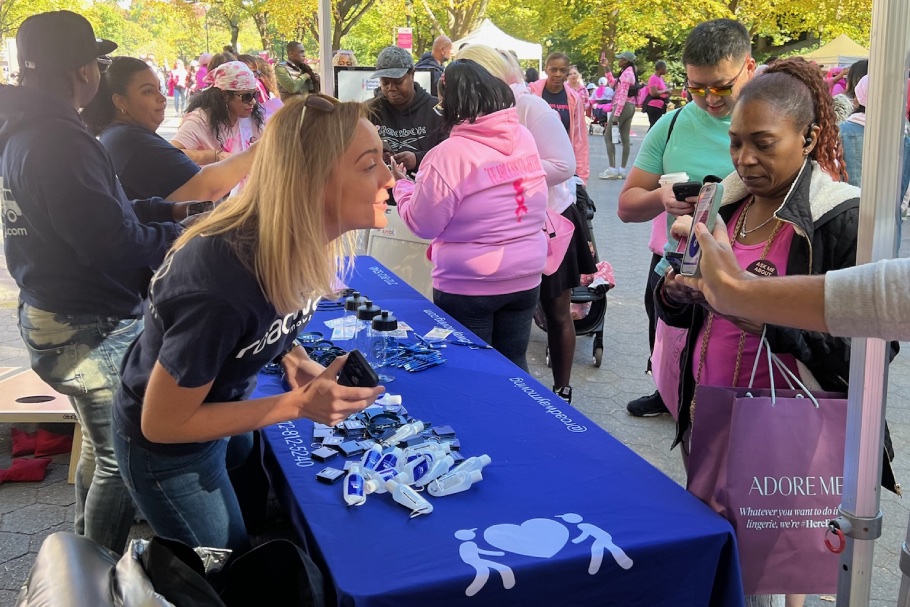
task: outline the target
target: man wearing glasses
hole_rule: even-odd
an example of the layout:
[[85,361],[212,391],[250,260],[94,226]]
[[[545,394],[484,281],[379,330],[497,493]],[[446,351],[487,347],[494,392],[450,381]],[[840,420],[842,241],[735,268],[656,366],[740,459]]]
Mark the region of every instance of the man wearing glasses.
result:
[[133,506],[118,469],[112,448],[111,413],[113,397],[120,385],[119,366],[126,349],[142,329],[141,302],[153,268],[159,265],[181,228],[174,222],[186,216],[189,203],[167,203],[159,198],[130,202],[124,194],[108,154],[81,122],[78,111],[96,96],[102,73],[112,61],[105,56],[118,47],[113,41],[97,40],[87,19],[66,10],[33,15],[22,23],[17,32],[21,87],[0,87],[0,195],[3,205],[4,246],[9,270],[20,289],[18,320],[34,371],[53,388],[69,397],[82,425],[83,445],[76,476],[75,531],[119,553],[123,550],[132,519]]
[[[657,325],[654,313],[653,288],[669,266],[662,257],[669,238],[669,228],[677,217],[693,212],[696,196],[677,202],[670,184],[661,186],[658,181],[663,174],[685,172],[690,180],[701,182],[708,175],[726,176],[734,171],[729,149],[729,128],[731,115],[740,90],[753,77],[756,64],[751,55],[751,40],[745,26],[733,20],[719,19],[698,24],[687,37],[683,53],[683,61],[687,76],[687,88],[693,102],[662,117],[648,132],[619,198],[618,215],[623,222],[644,222],[654,220],[649,247],[653,253],[645,297],[645,304],[649,319],[650,350],[654,353]],[[636,417],[654,416],[669,412],[660,391],[628,403],[627,412]],[[661,347],[672,349],[673,331],[660,327]],[[661,388],[660,369],[654,368],[655,380]],[[666,360],[673,356],[672,351],[658,353]],[[677,356],[669,365],[679,365]]]

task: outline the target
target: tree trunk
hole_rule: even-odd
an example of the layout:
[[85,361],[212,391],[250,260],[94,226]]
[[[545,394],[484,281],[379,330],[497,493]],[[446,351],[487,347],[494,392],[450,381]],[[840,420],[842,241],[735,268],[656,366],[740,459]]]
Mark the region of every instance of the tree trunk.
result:
[[233,19],[229,19],[229,25],[231,33],[231,42],[232,48],[237,49],[238,41],[239,36],[240,24],[238,20],[231,18]]
[[268,22],[268,11],[264,11],[252,15],[262,42],[262,50],[272,51],[272,36]]

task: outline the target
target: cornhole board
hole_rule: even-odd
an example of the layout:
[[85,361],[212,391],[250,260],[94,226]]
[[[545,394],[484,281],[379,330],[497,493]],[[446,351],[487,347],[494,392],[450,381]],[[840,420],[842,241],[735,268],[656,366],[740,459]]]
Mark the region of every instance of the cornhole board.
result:
[[30,369],[0,367],[0,423],[74,423],[73,444],[69,465],[68,480],[70,484],[74,483],[76,467],[81,449],[82,431],[73,407],[67,397],[58,393],[44,382]]

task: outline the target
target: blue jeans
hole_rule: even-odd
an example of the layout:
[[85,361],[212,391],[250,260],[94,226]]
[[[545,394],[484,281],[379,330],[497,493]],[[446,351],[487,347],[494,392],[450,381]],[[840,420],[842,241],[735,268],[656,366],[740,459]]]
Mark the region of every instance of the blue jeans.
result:
[[111,424],[113,398],[120,385],[120,367],[125,351],[142,330],[142,319],[107,317],[85,314],[56,314],[35,308],[20,301],[18,309],[19,330],[30,356],[31,367],[40,378],[60,393],[69,397],[81,425],[83,437],[82,448],[76,472],[76,504],[75,531],[118,553],[123,552],[132,522],[134,507],[121,477],[113,449]]
[[526,356],[530,335],[532,319],[537,306],[540,289],[539,285],[532,289],[520,292],[499,295],[481,296],[471,296],[445,293],[434,288],[433,299],[435,304],[523,370],[528,371]]
[[203,546],[244,551],[250,547],[247,532],[240,506],[229,476],[228,468],[247,460],[252,446],[252,434],[248,433],[229,439],[222,439],[200,444],[200,450],[186,455],[166,455],[152,452],[129,438],[115,422],[114,448],[127,486],[137,504],[156,534],[181,541],[192,547]]
[[185,88],[175,86],[173,93],[174,107],[175,111],[178,115],[184,113],[186,106],[187,93]]

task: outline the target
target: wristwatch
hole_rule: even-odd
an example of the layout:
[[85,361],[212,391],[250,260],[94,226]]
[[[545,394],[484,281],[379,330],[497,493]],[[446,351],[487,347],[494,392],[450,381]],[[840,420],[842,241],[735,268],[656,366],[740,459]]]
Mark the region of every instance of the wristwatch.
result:
[[210,201],[195,201],[197,202],[192,202],[187,205],[187,217],[203,213],[214,211],[214,202]]

